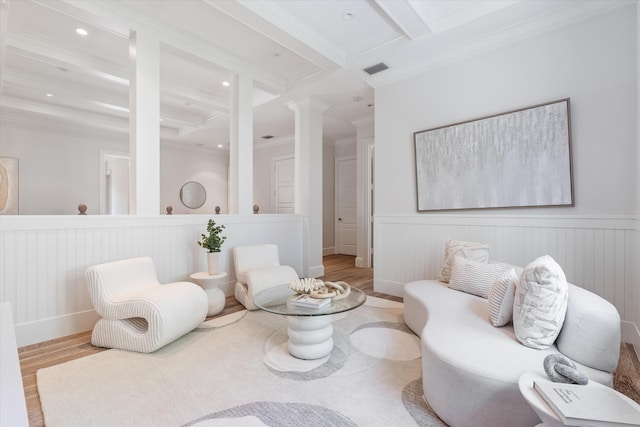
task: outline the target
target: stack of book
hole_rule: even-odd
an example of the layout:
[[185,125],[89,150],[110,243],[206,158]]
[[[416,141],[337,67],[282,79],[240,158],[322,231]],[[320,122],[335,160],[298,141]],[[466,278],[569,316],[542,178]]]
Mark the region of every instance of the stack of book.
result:
[[613,427],[640,426],[640,406],[611,388],[597,384],[582,385],[558,383],[546,381],[534,381],[534,388],[547,403],[565,425],[572,426],[597,427]]
[[331,303],[331,298],[314,298],[307,294],[301,294],[291,299],[291,304],[297,307],[306,308],[321,309],[327,306]]

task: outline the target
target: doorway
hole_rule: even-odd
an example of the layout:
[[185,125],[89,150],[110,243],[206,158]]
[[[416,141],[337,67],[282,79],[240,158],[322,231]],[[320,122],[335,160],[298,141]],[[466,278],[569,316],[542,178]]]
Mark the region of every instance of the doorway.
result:
[[356,156],[348,156],[335,159],[335,177],[336,217],[335,233],[336,253],[355,256],[357,253],[357,196],[356,163]]
[[100,155],[100,213],[108,215],[127,215],[129,212],[129,153],[113,152],[101,150]]

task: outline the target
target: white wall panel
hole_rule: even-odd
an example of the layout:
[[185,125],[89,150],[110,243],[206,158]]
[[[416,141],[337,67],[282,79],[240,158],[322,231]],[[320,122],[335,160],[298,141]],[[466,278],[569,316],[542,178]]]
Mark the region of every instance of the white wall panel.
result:
[[490,244],[490,260],[524,266],[541,255],[550,255],[561,265],[569,281],[601,296],[616,306],[622,319],[633,322],[639,309],[635,296],[640,278],[638,274],[638,260],[631,255],[637,252],[633,242],[637,237],[637,219],[630,217],[587,217],[535,216],[430,215],[426,216],[375,216],[375,225],[377,240],[375,248],[375,275],[374,286],[376,291],[401,296],[405,283],[416,280],[437,278],[444,254],[446,239],[474,241]]
[[[153,259],[160,282],[190,281],[189,274],[206,270],[206,251],[197,245],[201,233],[206,232],[206,223],[211,216],[199,215],[136,217],[90,216],[3,217],[0,221],[0,302],[10,302],[12,309],[19,346],[30,344],[90,329],[97,318],[89,299],[83,272],[90,265],[121,259],[148,255]],[[290,265],[302,276],[302,217],[294,215],[212,216],[218,224],[224,224],[226,238],[221,255],[222,268],[229,273],[222,288],[231,295],[235,277],[230,249],[238,245],[262,243],[275,243],[279,245],[281,262]]]

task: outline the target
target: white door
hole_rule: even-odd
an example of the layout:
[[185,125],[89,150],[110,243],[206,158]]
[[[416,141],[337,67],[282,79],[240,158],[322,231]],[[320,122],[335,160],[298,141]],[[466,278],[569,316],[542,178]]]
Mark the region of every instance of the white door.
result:
[[340,254],[351,255],[355,256],[357,252],[357,192],[356,169],[356,156],[350,156],[336,159],[335,173],[336,215],[336,251]]
[[288,156],[273,159],[273,200],[272,204],[274,208],[274,213],[294,213],[294,157]]

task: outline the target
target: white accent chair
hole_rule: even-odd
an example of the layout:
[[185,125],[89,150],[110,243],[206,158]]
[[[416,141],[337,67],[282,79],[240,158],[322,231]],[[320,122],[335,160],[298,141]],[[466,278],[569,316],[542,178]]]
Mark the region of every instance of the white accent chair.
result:
[[101,316],[93,329],[91,343],[96,346],[146,353],[152,352],[168,344],[194,329],[205,320],[208,309],[208,300],[205,291],[196,284],[188,282],[178,282],[161,285],[158,281],[152,259],[148,257],[121,260],[92,266],[85,271],[90,299],[97,313]]
[[262,245],[243,246],[235,247],[233,250],[235,273],[236,277],[235,294],[236,299],[248,310],[253,310],[257,309],[253,302],[254,296],[259,292],[270,287],[286,284],[297,279],[298,275],[292,267],[284,265],[280,265],[278,249],[277,245],[271,244],[260,244]]

